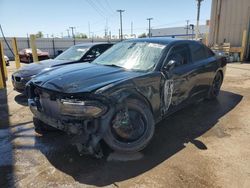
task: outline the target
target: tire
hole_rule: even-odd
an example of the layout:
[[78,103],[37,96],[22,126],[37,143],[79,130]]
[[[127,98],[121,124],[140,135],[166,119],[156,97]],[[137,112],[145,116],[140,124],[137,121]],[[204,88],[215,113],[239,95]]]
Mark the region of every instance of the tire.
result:
[[32,56],[28,56],[30,57],[27,57],[28,63],[32,63],[33,61],[33,60]]
[[45,134],[49,132],[52,132],[57,131],[59,130],[46,124],[40,120],[34,117],[33,116],[33,120],[34,128],[35,132],[39,134]]
[[[104,140],[109,147],[115,151],[126,153],[130,153],[137,152],[142,150],[146,147],[153,137],[155,128],[155,124],[153,116],[148,106],[137,100],[133,99],[129,99],[126,103],[127,105],[128,116],[126,116],[129,120],[123,126],[124,120],[118,121],[117,117],[120,117],[120,114],[124,114],[126,108],[118,109],[111,121],[108,129],[104,137]],[[125,133],[130,132],[129,135]]]
[[207,98],[209,99],[213,99],[217,98],[218,94],[219,96],[221,86],[223,81],[223,77],[221,72],[217,72],[215,76],[212,84],[209,91],[208,96]]

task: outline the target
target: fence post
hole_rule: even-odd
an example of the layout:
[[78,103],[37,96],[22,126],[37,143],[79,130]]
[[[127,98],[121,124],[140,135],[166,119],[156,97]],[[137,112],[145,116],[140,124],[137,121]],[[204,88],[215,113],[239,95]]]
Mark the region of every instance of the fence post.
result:
[[1,57],[3,65],[4,74],[6,81],[8,79],[8,75],[5,61],[4,54],[3,44],[1,40],[0,42],[0,46],[1,54],[0,59]]
[[240,61],[243,61],[245,56],[246,48],[247,35],[247,31],[245,30],[243,31],[242,40],[242,48],[240,56]]
[[[6,85],[4,73],[4,69],[3,64],[5,64],[5,62],[3,62],[2,58],[1,58],[0,59],[0,89],[2,89],[6,87]],[[3,57],[2,56],[2,50],[0,50],[0,57]]]
[[14,56],[15,60],[16,68],[19,69],[20,67],[20,60],[18,52],[17,42],[15,36],[12,40],[12,44],[14,53],[15,58]]
[[30,35],[30,42],[32,50],[33,62],[34,62],[38,63],[39,61],[37,53],[36,40],[36,39],[35,35],[31,34],[33,35]]

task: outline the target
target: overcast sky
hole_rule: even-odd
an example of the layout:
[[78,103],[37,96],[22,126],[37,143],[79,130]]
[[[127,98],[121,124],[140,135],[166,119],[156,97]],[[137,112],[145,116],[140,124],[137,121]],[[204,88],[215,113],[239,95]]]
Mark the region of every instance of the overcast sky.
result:
[[[124,34],[130,34],[131,30],[131,22],[133,22],[133,33],[140,34],[147,31],[148,23],[146,18],[153,17],[152,24],[152,28],[158,28],[180,26],[184,27],[186,20],[190,20],[191,23],[195,23],[197,8],[197,4],[196,0],[0,0],[0,24],[1,24],[6,36],[14,36],[18,37],[41,31],[46,35],[52,35],[60,37],[62,34],[66,37],[69,26],[76,26],[76,32],[79,32],[89,34],[88,22],[90,26],[90,31],[97,35],[103,36],[105,27],[107,26],[112,35],[118,35],[119,26],[119,13],[115,11],[118,9],[124,9],[123,18],[123,22]],[[205,0],[202,2],[201,13],[201,23],[205,24],[206,19],[210,19],[211,0]]]

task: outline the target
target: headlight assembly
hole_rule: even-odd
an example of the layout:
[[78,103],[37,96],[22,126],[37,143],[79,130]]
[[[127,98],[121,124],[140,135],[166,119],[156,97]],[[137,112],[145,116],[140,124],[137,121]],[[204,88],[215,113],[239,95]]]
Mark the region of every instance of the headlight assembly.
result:
[[69,100],[63,99],[62,101],[61,99],[60,111],[62,115],[66,115],[78,117],[97,117],[105,113],[107,108],[102,104],[97,101],[85,101],[73,100]]

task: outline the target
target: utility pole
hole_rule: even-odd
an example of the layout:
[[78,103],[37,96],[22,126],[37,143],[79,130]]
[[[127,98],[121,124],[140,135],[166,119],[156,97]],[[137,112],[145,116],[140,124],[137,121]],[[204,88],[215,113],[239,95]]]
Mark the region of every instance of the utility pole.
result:
[[67,30],[68,38],[70,38],[70,32],[69,31],[71,30],[67,29],[66,32]]
[[131,37],[133,34],[133,22],[131,22]]
[[123,40],[123,36],[122,23],[122,13],[126,11],[124,10],[118,10],[116,11],[120,13],[120,39]]
[[151,36],[151,20],[153,20],[153,18],[147,18],[148,22],[149,22],[149,26],[148,31],[149,29],[148,35],[149,39]]
[[189,25],[192,31],[192,41],[194,37],[194,24],[191,24]]
[[73,41],[75,46],[75,40],[74,29],[77,27],[68,27],[70,28],[72,32],[72,36],[74,40]]
[[28,48],[30,48],[29,35],[27,32],[27,44]]
[[188,39],[189,29],[189,20],[186,20],[187,23],[185,28],[186,30],[186,35]]
[[90,22],[88,22],[88,27],[89,39],[90,37]]
[[196,32],[195,39],[198,40],[199,32],[199,24],[200,14],[200,10],[201,2],[204,0],[196,0],[197,2],[197,19],[196,28]]

